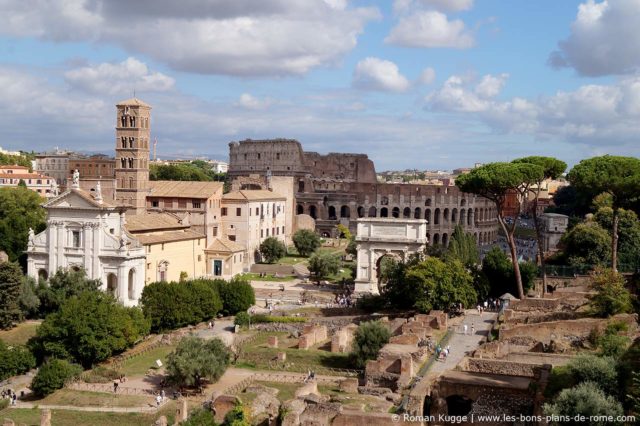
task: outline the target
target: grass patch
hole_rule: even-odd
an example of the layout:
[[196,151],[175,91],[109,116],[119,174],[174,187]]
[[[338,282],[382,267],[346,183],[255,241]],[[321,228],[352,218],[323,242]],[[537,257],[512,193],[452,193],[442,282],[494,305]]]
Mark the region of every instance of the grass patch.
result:
[[167,355],[175,349],[174,345],[164,345],[153,349],[143,354],[128,359],[118,366],[118,370],[127,376],[138,376],[145,375],[149,369],[151,369],[156,366],[155,361],[159,359],[164,364],[166,364]]
[[83,406],[110,407],[143,407],[148,405],[153,406],[155,401],[152,396],[134,395],[121,395],[98,392],[89,392],[66,389],[61,389],[41,400],[34,402],[45,405],[66,405],[82,407]]
[[28,340],[32,337],[35,336],[37,327],[40,325],[41,321],[33,321],[29,320],[31,321],[26,321],[19,324],[15,327],[11,329],[7,330],[0,330],[0,339],[8,345],[14,346],[15,345],[25,345]]
[[290,383],[268,382],[256,382],[256,383],[264,386],[273,388],[278,389],[278,394],[275,396],[282,402],[287,401],[294,398],[296,390],[301,387],[302,383],[299,384],[295,383]]

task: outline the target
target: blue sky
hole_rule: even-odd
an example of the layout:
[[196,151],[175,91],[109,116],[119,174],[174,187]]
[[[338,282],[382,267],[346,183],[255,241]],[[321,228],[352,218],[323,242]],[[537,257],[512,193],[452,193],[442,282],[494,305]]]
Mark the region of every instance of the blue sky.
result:
[[225,159],[229,141],[278,137],[297,138],[309,152],[366,152],[379,169],[450,169],[482,162],[509,160],[524,155],[554,155],[572,164],[586,157],[604,154],[639,155],[640,105],[640,0],[539,0],[535,1],[461,0],[261,0],[185,0],[181,2],[142,0],[133,3],[122,0],[35,0],[31,2],[8,0],[0,2],[0,146],[8,149],[45,150],[55,147],[111,153],[114,144],[115,102],[136,95],[153,106],[152,134],[158,138],[159,157],[204,155]]

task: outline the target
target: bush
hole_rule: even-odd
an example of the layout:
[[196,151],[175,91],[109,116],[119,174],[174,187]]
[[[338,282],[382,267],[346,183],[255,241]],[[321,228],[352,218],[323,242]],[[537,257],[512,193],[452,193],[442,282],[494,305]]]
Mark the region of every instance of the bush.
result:
[[339,256],[330,252],[315,252],[309,259],[309,264],[308,268],[310,272],[314,277],[317,282],[328,277],[333,274],[335,274],[339,271],[340,265],[340,260]]
[[217,338],[206,340],[193,336],[189,336],[183,338],[179,343],[175,351],[169,354],[167,358],[166,369],[169,381],[179,386],[193,386],[200,387],[202,379],[208,379],[215,383],[224,373],[230,361],[230,353],[222,341]]
[[386,309],[386,300],[383,296],[379,295],[370,295],[368,294],[363,296],[357,300],[357,308],[362,310],[366,312],[377,312]]
[[27,348],[18,346],[16,347],[10,348],[0,339],[0,380],[3,380],[9,377],[25,373],[36,366],[36,362],[35,358]]
[[287,254],[286,247],[284,243],[275,237],[267,237],[260,245],[259,250],[262,257],[267,263],[275,263]]
[[624,335],[618,334],[621,332],[625,332],[628,328],[627,324],[623,322],[612,322],[607,327],[602,335],[597,337],[597,345],[599,349],[599,355],[610,357],[617,359],[624,353],[631,343],[631,339]]
[[251,317],[250,316],[247,312],[242,311],[237,313],[234,320],[234,324],[243,327],[249,326]]
[[38,328],[36,334],[28,343],[35,356],[40,361],[48,357],[71,360],[88,368],[95,363],[103,361],[115,354],[123,351],[149,333],[149,322],[138,307],[125,307],[108,294],[100,292],[85,292],[77,296],[71,297],[62,304],[59,311],[48,315]]
[[229,282],[219,286],[219,290],[223,305],[223,311],[229,315],[234,315],[239,312],[246,311],[250,307],[255,304],[255,293],[253,288],[247,280],[242,278],[236,277],[229,281]]
[[388,329],[378,321],[369,321],[360,324],[354,335],[353,346],[351,354],[352,360],[354,364],[357,368],[365,368],[366,361],[376,359],[380,350],[389,340],[391,335]]
[[[588,418],[591,416],[612,416],[614,417],[623,415],[623,409],[621,405],[614,397],[606,395],[594,382],[583,382],[572,388],[563,390],[552,404],[544,404],[544,413],[548,416],[568,416],[572,418],[577,415],[582,415]],[[598,422],[591,418],[590,425],[605,425],[610,424],[606,421],[602,421]],[[563,424],[561,423],[552,423],[555,424]]]
[[[615,361],[609,357],[600,357],[592,355],[580,355],[571,360],[567,365],[567,369],[573,384],[577,384],[585,382],[592,382],[606,393],[611,395],[616,394],[617,390],[618,379]],[[571,386],[571,382],[567,385]]]
[[65,360],[51,359],[40,367],[31,384],[31,390],[37,395],[44,397],[63,387],[67,383],[81,374],[82,368],[78,365],[70,363]]
[[602,317],[607,317],[621,313],[627,313],[632,312],[633,306],[631,293],[625,287],[625,277],[609,268],[599,268],[594,273],[592,286],[597,293],[590,297],[589,305],[594,315]]
[[224,424],[230,426],[251,426],[250,417],[247,409],[240,403],[227,413],[224,419]]
[[306,322],[306,319],[301,317],[285,316],[271,316],[262,314],[258,314],[250,317],[252,323],[299,323]]
[[303,256],[307,257],[317,250],[321,245],[319,236],[315,232],[310,230],[303,229],[296,232],[292,237],[294,245],[299,254]]
[[214,419],[213,413],[209,410],[201,408],[197,408],[191,412],[188,418],[185,422],[181,423],[182,426],[216,426],[217,424]]

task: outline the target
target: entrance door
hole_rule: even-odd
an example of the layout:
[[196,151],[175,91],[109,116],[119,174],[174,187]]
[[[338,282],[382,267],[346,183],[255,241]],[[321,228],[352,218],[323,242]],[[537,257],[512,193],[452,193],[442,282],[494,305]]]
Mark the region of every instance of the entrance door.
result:
[[222,260],[214,260],[213,263],[213,275],[216,276],[221,276],[222,274]]

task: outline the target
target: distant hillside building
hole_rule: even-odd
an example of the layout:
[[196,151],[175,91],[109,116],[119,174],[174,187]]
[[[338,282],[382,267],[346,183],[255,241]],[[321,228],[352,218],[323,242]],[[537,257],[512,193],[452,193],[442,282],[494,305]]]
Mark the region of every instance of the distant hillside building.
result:
[[36,173],[30,172],[28,167],[14,165],[9,166],[0,166],[0,187],[17,187],[21,180],[24,182],[27,188],[37,193],[42,197],[47,198],[53,197],[57,195],[58,188],[55,180],[53,177]]

